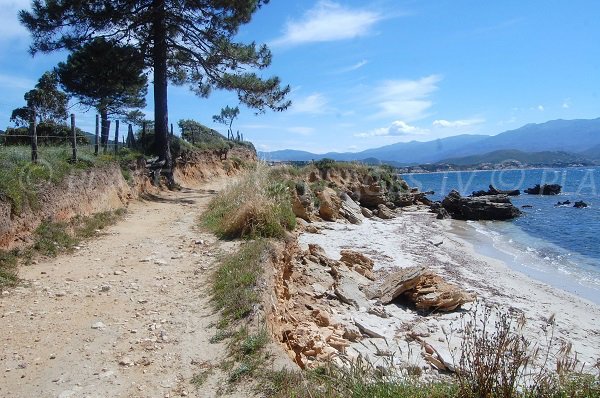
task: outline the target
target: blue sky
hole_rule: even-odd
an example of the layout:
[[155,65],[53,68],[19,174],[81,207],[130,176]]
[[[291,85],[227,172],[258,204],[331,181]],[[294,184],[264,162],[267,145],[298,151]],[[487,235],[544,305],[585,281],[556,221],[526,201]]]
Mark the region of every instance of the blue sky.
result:
[[[469,1],[465,0],[410,1],[394,0],[359,1],[350,0],[271,0],[239,34],[239,40],[269,43],[274,55],[273,63],[263,76],[277,75],[292,88],[293,105],[287,112],[256,115],[242,105],[240,117],[234,125],[261,150],[298,149],[316,152],[361,150],[403,141],[424,141],[460,134],[495,134],[527,124],[555,119],[600,118],[600,24],[596,23],[600,12],[600,2],[593,0],[558,1],[540,0]],[[11,109],[23,105],[23,94],[33,86],[41,74],[66,58],[66,53],[40,54],[33,58],[28,54],[29,35],[17,22],[16,10],[30,6],[28,0],[0,0],[0,118],[0,128],[8,126]],[[191,118],[222,131],[223,127],[212,123],[212,116],[226,105],[237,105],[237,98],[231,93],[217,92],[208,99],[197,98],[184,87],[170,87],[170,120],[176,123],[181,118]],[[92,131],[93,115],[74,108],[83,128]],[[147,114],[152,115],[152,101],[150,96]]]

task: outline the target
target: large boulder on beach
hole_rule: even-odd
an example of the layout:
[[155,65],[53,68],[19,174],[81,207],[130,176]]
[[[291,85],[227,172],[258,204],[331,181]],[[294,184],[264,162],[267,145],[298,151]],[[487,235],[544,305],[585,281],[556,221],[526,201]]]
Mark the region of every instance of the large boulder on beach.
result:
[[351,223],[354,224],[360,224],[363,222],[364,218],[361,208],[356,202],[345,193],[341,193],[339,196],[341,201],[339,212],[340,215]]
[[334,221],[338,219],[340,215],[339,213],[341,205],[341,199],[338,198],[337,194],[332,188],[326,187],[323,191],[317,194],[318,199],[320,204],[319,209],[319,215],[323,220],[328,221]]
[[469,220],[509,220],[517,217],[522,213],[519,209],[513,205],[507,195],[492,195],[476,197],[462,197],[456,190],[452,190],[442,202],[442,205],[454,219]]
[[464,304],[475,300],[475,296],[465,291],[461,288],[447,282],[441,277],[430,271],[424,266],[406,268],[390,274],[376,285],[376,286],[366,290],[367,299],[377,299],[384,304],[388,304],[397,299],[402,298],[414,304],[417,309],[425,311],[430,311],[434,310],[443,311],[452,311]]
[[535,187],[526,189],[524,193],[535,195],[559,195],[562,189],[562,186],[558,184],[545,184],[541,187],[539,183]]

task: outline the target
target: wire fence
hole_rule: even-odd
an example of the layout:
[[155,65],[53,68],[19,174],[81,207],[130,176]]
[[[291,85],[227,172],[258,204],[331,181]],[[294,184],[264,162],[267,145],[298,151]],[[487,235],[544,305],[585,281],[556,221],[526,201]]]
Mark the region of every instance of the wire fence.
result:
[[76,162],[80,154],[87,155],[91,154],[96,155],[117,154],[123,148],[140,149],[145,153],[146,143],[146,128],[145,123],[139,140],[137,140],[133,132],[133,126],[129,123],[125,134],[120,134],[120,123],[117,119],[114,124],[114,131],[111,135],[110,121],[101,124],[98,116],[96,120],[96,128],[95,135],[85,133],[76,127],[74,113],[70,118],[70,127],[65,125],[58,125],[50,128],[46,125],[38,131],[38,127],[35,117],[35,112],[31,110],[31,121],[28,128],[9,129],[5,134],[0,134],[0,152],[10,151],[12,147],[22,147],[16,152],[23,154],[23,147],[27,146],[31,147],[31,162],[36,163],[41,155],[49,151],[54,155],[57,149],[70,150],[71,154],[70,160]]

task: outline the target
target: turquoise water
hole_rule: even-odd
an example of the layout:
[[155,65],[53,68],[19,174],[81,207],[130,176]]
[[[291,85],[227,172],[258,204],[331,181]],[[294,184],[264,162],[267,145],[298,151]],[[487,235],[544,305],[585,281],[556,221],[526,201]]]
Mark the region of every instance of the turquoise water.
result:
[[[451,172],[403,175],[408,184],[424,191],[435,191],[431,198],[439,201],[454,188],[466,196],[473,191],[486,190],[491,183],[498,189],[509,190],[518,189],[522,191],[537,184],[561,184],[564,190],[557,196],[521,195],[511,199],[514,205],[522,209],[524,215],[510,222],[468,222],[468,227],[475,232],[476,247],[484,254],[501,258],[520,270],[536,278],[596,302],[600,302],[600,168],[569,168],[564,169],[507,170],[495,171]],[[590,207],[583,209],[577,209],[570,206],[555,207],[555,203],[567,201],[585,201]],[[522,208],[525,204],[532,208]]]

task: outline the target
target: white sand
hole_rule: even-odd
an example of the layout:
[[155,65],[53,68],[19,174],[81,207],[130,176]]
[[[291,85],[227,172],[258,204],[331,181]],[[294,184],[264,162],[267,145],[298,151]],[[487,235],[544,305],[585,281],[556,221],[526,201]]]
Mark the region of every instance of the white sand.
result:
[[[324,248],[329,257],[339,259],[341,249],[351,248],[367,255],[375,261],[375,269],[382,275],[393,268],[426,265],[449,281],[477,294],[478,301],[515,314],[522,314],[527,320],[524,336],[543,347],[553,328],[542,330],[547,324],[546,320],[554,314],[555,323],[554,332],[556,350],[561,340],[571,342],[579,360],[589,369],[600,359],[600,305],[531,278],[508,267],[506,263],[477,253],[467,234],[460,234],[462,222],[453,220],[436,220],[434,215],[423,210],[412,209],[389,221],[376,219],[366,220],[361,226],[338,223],[318,223],[325,230],[320,234],[302,234],[299,241],[304,250],[309,243],[316,243]],[[355,351],[373,355],[376,350],[373,346],[385,344],[400,352],[404,360],[414,361],[416,365],[426,367],[419,354],[418,346],[406,344],[406,331],[417,331],[438,350],[447,352],[460,346],[461,315],[470,312],[475,304],[465,305],[467,311],[423,316],[397,305],[389,305],[385,308],[393,317],[385,319],[373,315],[351,310],[337,315],[342,319],[357,319],[379,330],[386,339],[371,339],[352,346]],[[450,336],[450,345],[446,342]]]

